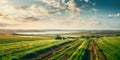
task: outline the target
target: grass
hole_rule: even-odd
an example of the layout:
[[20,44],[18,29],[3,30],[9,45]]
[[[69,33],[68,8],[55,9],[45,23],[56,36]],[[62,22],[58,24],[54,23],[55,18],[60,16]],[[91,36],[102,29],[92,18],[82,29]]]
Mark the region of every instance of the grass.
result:
[[42,50],[43,51],[47,48],[49,48],[53,46],[58,45],[69,41],[65,40],[65,41],[49,40],[47,40],[43,41],[45,40],[42,40],[38,41],[25,41],[12,43],[4,44],[0,44],[1,49],[0,50],[0,57],[1,55],[3,60],[10,59],[10,60],[13,59],[18,59],[27,55],[32,54],[36,54],[36,51],[38,51]]
[[119,60],[120,58],[120,53],[119,55],[120,51],[120,37],[104,37],[104,38],[97,40],[96,41],[100,47],[106,55],[108,59],[109,60]]
[[13,37],[9,38],[0,38],[0,44],[11,43],[17,42],[28,41],[41,40],[38,38],[31,38],[19,37]]
[[52,35],[41,35],[35,36],[34,35],[32,36],[33,35],[29,36],[15,35],[12,35],[8,33],[1,35],[0,36],[0,44],[9,43],[20,42],[24,41],[28,41],[41,40],[53,40],[54,38],[54,36]]
[[79,47],[68,60],[82,60],[84,55],[85,55],[85,50],[86,52],[89,42],[89,40],[85,40]]
[[[61,43],[62,44],[72,41],[73,40],[60,40],[48,39],[52,37],[53,39],[53,36],[40,36],[40,38],[36,38],[22,37],[17,37],[11,36],[13,37],[5,37],[7,38],[0,37],[0,58],[2,58],[2,60],[12,60],[17,59],[15,60],[25,59],[38,56],[40,54],[46,51],[50,52],[49,51],[49,49],[53,48],[54,47],[59,47]],[[89,40],[85,39],[78,39],[80,40],[76,40],[76,41],[65,46],[59,50],[57,51],[55,51],[53,52],[57,54],[54,54],[50,57],[48,58],[51,60],[57,59],[60,60],[64,58],[69,60],[82,60],[85,55],[85,49],[86,51],[89,43]],[[94,38],[100,49],[104,52],[108,59],[109,60],[119,60],[120,58],[120,49],[119,51],[120,47],[120,36],[116,37],[105,37],[97,39],[99,38]],[[41,38],[45,38],[45,39],[41,39]],[[46,39],[46,37],[47,37],[49,38]],[[70,56],[68,57],[65,56]]]
[[63,51],[57,55],[52,57],[52,58],[49,59],[53,60],[57,59],[60,60],[66,55],[70,53],[71,53],[71,51],[77,48],[77,46],[81,45],[83,41],[84,40],[79,40],[77,41],[71,46],[67,48]]

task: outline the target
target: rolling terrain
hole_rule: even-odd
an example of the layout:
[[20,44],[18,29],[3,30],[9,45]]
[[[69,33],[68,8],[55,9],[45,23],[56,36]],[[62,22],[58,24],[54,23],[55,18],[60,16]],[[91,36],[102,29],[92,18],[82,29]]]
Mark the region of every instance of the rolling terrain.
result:
[[67,36],[67,38],[65,39],[55,40],[55,34],[49,35],[51,34],[45,35],[36,35],[30,36],[18,35],[4,34],[0,35],[0,60],[119,60],[120,58],[120,50],[119,52],[120,46],[119,48],[120,40],[120,36],[119,36],[115,34],[97,34],[92,34],[91,36],[91,33],[87,34],[83,34],[82,32],[81,34],[75,33],[77,34],[73,33],[74,34],[70,33],[72,34],[61,34],[61,36]]

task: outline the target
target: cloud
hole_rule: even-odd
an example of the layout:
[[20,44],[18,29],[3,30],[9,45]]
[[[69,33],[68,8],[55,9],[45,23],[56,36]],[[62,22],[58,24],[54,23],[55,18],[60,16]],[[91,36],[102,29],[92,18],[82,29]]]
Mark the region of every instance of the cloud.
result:
[[38,16],[47,15],[48,14],[48,10],[42,6],[32,5],[28,7],[17,6],[13,6],[7,5],[6,6],[0,7],[1,9],[1,13],[7,14],[11,16],[15,16],[24,17],[29,16],[40,15]]
[[0,16],[3,16],[2,12],[1,14],[0,12]]
[[[35,4],[34,4],[27,6],[17,6],[10,4],[9,3],[10,2],[5,2],[8,3],[4,5],[0,7],[0,13],[7,15],[8,16],[4,16],[5,20],[10,20],[21,21],[25,20],[26,21],[30,21],[28,20],[32,21],[36,21],[42,19],[46,18],[44,17],[48,18],[54,15],[62,15],[66,14],[66,15],[74,17],[81,14],[81,12],[85,12],[83,8],[82,10],[83,6],[85,7],[87,5],[81,2],[83,1],[75,0],[37,0],[40,4],[41,5]],[[3,0],[1,0],[3,1],[5,1]],[[8,0],[5,0],[6,1]]]
[[[45,27],[45,26],[49,28],[55,27],[55,28],[63,28],[63,29],[104,29],[108,27],[106,24],[106,22],[99,21],[97,20],[97,17],[86,18],[86,17],[79,17],[79,18],[54,18],[54,19],[50,19],[50,21],[49,22],[41,22],[45,24],[40,24]],[[102,25],[102,28],[101,28]],[[47,25],[47,26],[46,25]]]
[[0,27],[4,27],[8,25],[9,24],[1,23],[0,22]]
[[83,0],[88,3],[90,1],[88,0]]
[[94,2],[93,5],[94,6],[97,4]]
[[[68,14],[72,14],[71,13],[74,15],[77,13],[81,14],[79,13],[81,12],[85,9],[82,9],[82,8],[87,6],[87,4],[82,2],[83,1],[75,0],[40,0],[38,1],[45,4],[45,6],[49,7],[50,10],[54,10],[53,9],[56,11],[59,10],[59,12]],[[75,14],[73,14],[73,13],[74,13]]]
[[8,0],[0,0],[0,4],[3,4],[8,3]]
[[[29,6],[17,6],[6,4],[0,7],[0,14],[1,12],[0,17],[3,13],[4,15],[0,18],[3,18],[3,20],[12,20],[24,22],[23,21],[25,22],[26,21],[36,21],[42,19],[44,19],[46,16],[46,18],[52,16],[56,14],[58,15],[63,14],[72,15],[70,16],[75,16],[79,14],[80,14],[81,9],[79,8],[78,7],[78,6],[75,2],[71,0],[66,3],[65,0],[60,1],[54,0],[41,0],[42,4],[43,2],[47,4],[45,5],[46,6],[33,4]],[[7,1],[6,3],[8,3]]]
[[8,20],[21,21],[25,20],[26,21],[35,21],[40,19],[41,18],[49,16],[50,12],[50,11],[42,6],[32,5],[27,7],[17,6],[7,5],[3,5],[5,6],[0,7],[1,8],[0,11],[0,18],[2,18],[4,20]]
[[3,23],[0,22],[0,27],[12,26],[18,25],[16,24],[15,24]]
[[[2,6],[0,6],[0,16],[1,26],[16,26],[13,28],[17,27],[15,28],[23,28],[24,25],[24,28],[32,28],[32,27],[37,29],[40,28],[51,28],[51,29],[57,28],[76,29],[91,29],[95,27],[100,27],[100,26],[104,27],[105,25],[105,23],[100,21],[95,17],[94,18],[94,14],[91,18],[91,16],[87,17],[84,16],[84,12],[85,13],[88,15],[90,15],[88,14],[92,12],[88,12],[91,11],[95,13],[97,12],[97,9],[89,7],[88,9],[88,5],[79,0],[39,0],[37,1],[41,4],[34,4],[27,6],[18,6],[6,4]],[[85,2],[89,2],[89,0],[85,0]],[[87,6],[88,11],[83,8],[86,8]],[[95,5],[95,4],[96,3],[92,4]],[[119,17],[119,14],[118,15]]]
[[120,17],[120,13],[117,13],[116,16],[119,17]]
[[116,17],[120,17],[120,13],[116,13],[118,14],[109,14],[108,17],[111,18]]
[[[0,7],[0,8],[4,9],[0,11],[1,15],[0,13],[1,17],[0,18],[3,18],[0,21],[5,22],[7,22],[7,24],[5,23],[1,24],[1,26],[10,26],[9,29],[12,26],[14,26],[14,29],[16,25],[16,28],[29,28],[34,27],[34,29],[43,28],[47,28],[52,29],[56,28],[60,29],[58,28],[69,29],[92,29],[94,26],[99,25],[101,25],[97,23],[99,22],[95,22],[96,18],[94,17],[90,18],[82,17],[77,17],[77,15],[79,15],[81,13],[82,9],[78,7],[82,6],[81,5],[77,5],[79,4],[75,2],[71,0],[66,3],[64,1],[65,5],[63,3],[63,7],[62,5],[59,6],[46,5],[46,6],[39,5],[33,4],[29,6],[21,6],[5,5],[4,7]],[[96,11],[96,9],[93,9],[93,11]],[[30,22],[28,23],[25,22]],[[59,5],[59,3],[57,4]]]

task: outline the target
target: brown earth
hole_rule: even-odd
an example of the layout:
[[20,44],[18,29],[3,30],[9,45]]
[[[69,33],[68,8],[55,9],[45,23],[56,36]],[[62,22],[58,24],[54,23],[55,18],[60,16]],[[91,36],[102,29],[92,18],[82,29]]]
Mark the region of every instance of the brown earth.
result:
[[93,39],[89,44],[88,51],[89,49],[89,60],[108,60],[103,52],[99,47],[95,41]]
[[[56,51],[59,51],[60,49],[62,51],[61,49],[66,47],[70,44],[74,43],[76,41],[70,41],[72,42],[62,44],[58,46],[51,48],[47,51],[43,53],[41,53],[35,57],[31,58],[27,58],[27,59],[25,57],[26,60],[47,60],[48,58],[55,54],[57,54],[60,52],[58,52]],[[57,53],[54,53],[56,52]],[[24,59],[24,58],[23,58],[23,59]]]

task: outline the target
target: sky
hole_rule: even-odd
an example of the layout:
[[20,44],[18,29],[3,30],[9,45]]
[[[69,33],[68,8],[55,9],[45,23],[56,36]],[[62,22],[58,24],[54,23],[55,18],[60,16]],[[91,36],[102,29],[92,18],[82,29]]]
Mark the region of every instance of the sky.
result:
[[64,29],[81,30],[120,30],[120,0],[0,0],[0,29],[28,29],[26,30],[33,29]]

